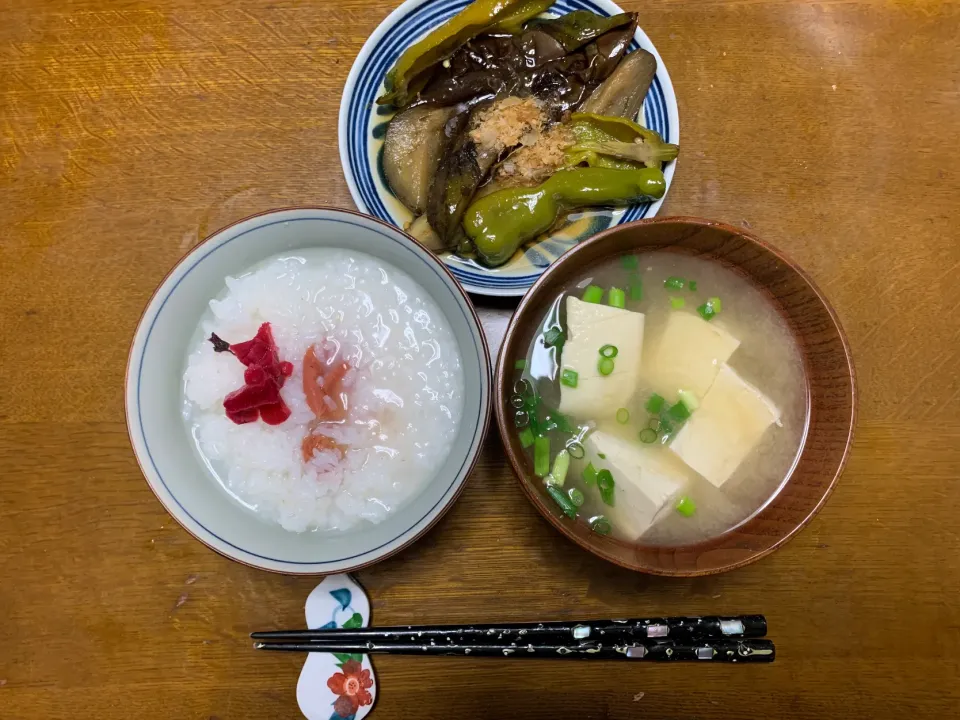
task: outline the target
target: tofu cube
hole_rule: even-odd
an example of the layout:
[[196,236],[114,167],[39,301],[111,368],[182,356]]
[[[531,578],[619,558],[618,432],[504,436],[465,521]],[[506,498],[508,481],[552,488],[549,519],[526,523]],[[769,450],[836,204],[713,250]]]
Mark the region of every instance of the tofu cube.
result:
[[657,392],[674,402],[680,389],[690,391],[699,399],[704,397],[720,369],[739,346],[741,342],[716,325],[688,312],[671,312],[664,331],[658,343],[649,355],[643,372]]
[[[644,314],[604,305],[584,302],[574,296],[566,299],[567,338],[560,357],[561,370],[572,369],[578,373],[578,383],[576,389],[561,384],[561,398],[559,410],[563,413],[585,419],[596,419],[615,413],[618,408],[624,406],[637,389],[641,363],[644,327]],[[605,377],[599,373],[598,366],[600,348],[608,344],[616,346],[618,353],[614,361],[614,371]]]
[[597,470],[606,469],[612,473],[615,485],[614,507],[604,506],[604,512],[621,536],[631,539],[640,538],[655,522],[660,514],[674,499],[688,483],[691,478],[689,470],[661,448],[656,446],[644,446],[612,434],[599,430],[587,435],[584,444],[587,458]]
[[729,366],[724,365],[699,405],[669,445],[669,449],[691,468],[717,487],[721,487],[730,477],[749,452],[754,448],[768,427],[779,420],[780,410],[756,388],[745,381]]

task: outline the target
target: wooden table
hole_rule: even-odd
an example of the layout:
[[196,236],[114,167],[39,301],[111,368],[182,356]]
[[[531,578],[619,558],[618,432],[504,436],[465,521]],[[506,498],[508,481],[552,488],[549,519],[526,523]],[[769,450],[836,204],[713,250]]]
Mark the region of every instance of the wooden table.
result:
[[[850,465],[825,509],[795,540],[766,560],[727,575],[683,581],[640,576],[591,558],[551,529],[520,494],[495,436],[461,500],[428,536],[402,554],[357,575],[373,599],[375,622],[502,620],[747,611],[766,612],[780,653],[772,667],[676,666],[379,658],[377,718],[489,718],[954,717],[960,700],[960,374],[960,192],[958,2],[716,0],[629,0],[670,69],[680,103],[683,151],[664,213],[700,215],[747,226],[799,260],[831,298],[850,336],[861,384],[860,423]],[[363,41],[394,5],[391,0],[165,0],[6,0],[0,17],[0,718],[297,718],[294,689],[302,657],[254,654],[245,634],[255,628],[299,625],[312,580],[274,576],[223,559],[193,540],[164,512],[141,477],[126,436],[121,395],[127,347],[141,310],[164,273],[203,236],[245,215],[280,206],[319,203],[353,208],[337,153],[337,115],[342,84]],[[499,341],[509,308],[485,311],[493,342]]]

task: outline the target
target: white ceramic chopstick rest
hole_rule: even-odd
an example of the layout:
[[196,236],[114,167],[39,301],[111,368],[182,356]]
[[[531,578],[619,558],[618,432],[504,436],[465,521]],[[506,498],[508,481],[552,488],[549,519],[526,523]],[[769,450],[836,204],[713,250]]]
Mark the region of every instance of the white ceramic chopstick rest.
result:
[[[377,684],[369,656],[325,653],[309,653],[299,678],[297,688],[297,698],[300,709],[308,720],[361,720],[371,711],[376,696]],[[308,629],[325,629],[339,627],[355,628],[368,626],[370,619],[370,604],[365,592],[348,574],[327,576],[308,596],[305,608],[306,621]]]

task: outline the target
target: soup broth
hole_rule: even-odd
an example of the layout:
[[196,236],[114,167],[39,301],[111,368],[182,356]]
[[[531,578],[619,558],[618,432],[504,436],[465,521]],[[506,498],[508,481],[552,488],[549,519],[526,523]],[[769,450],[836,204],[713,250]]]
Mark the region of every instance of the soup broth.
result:
[[547,491],[567,514],[625,541],[664,546],[692,544],[714,537],[740,524],[764,506],[786,481],[798,456],[807,423],[807,386],[801,354],[785,321],[769,298],[742,276],[715,261],[661,251],[619,257],[594,267],[553,302],[524,358],[515,363],[514,405],[517,428],[533,473],[543,478]]

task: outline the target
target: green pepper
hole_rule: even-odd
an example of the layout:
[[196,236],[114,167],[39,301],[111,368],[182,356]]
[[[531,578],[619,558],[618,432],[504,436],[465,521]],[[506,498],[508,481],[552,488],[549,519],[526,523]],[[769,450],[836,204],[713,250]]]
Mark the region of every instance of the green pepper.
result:
[[533,22],[529,28],[540,30],[548,34],[556,40],[563,46],[567,53],[571,53],[613,29],[633,23],[636,19],[637,13],[621,13],[613,16],[607,17],[585,10],[577,10],[565,14],[557,18],[544,19]]
[[539,14],[544,3],[530,0],[476,0],[405,51],[387,75],[385,83],[386,94],[377,99],[377,103],[402,107],[410,103],[429,78],[423,75],[424,71],[443,61],[465,42],[485,32],[503,22],[509,21],[511,27],[519,22],[519,9],[524,8],[530,19]]
[[598,168],[575,168],[557,172],[542,184],[533,188],[517,188],[500,190],[480,198],[469,207],[463,217],[463,227],[474,243],[480,260],[491,267],[506,263],[521,245],[550,229],[562,211],[594,206],[623,205],[663,197],[666,187],[664,176],[658,168],[636,168],[629,170]]
[[570,166],[585,163],[592,167],[606,167],[626,168],[642,166],[656,167],[677,157],[679,150],[677,145],[665,143],[657,132],[643,127],[629,119],[584,113],[574,113],[571,118],[571,127],[577,142],[567,150],[566,164]]
[[525,23],[529,20],[538,16],[554,4],[555,0],[524,0],[510,13],[485,32],[489,34],[517,34],[521,32]]

